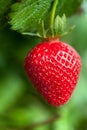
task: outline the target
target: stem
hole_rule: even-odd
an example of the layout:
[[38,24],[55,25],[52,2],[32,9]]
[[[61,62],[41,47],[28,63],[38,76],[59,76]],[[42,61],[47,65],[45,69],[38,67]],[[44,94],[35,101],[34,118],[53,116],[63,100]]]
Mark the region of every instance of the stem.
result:
[[51,15],[51,19],[50,26],[52,33],[52,37],[54,37],[54,29],[53,28],[54,24],[54,20],[56,9],[58,4],[58,0],[54,0],[52,11]]
[[41,24],[42,26],[42,36],[45,40],[46,36],[44,25],[44,22],[43,20]]
[[47,120],[33,124],[25,128],[25,130],[29,129],[33,129],[37,127],[43,126],[44,125],[49,124],[55,121],[59,118],[59,115],[55,115],[55,116]]

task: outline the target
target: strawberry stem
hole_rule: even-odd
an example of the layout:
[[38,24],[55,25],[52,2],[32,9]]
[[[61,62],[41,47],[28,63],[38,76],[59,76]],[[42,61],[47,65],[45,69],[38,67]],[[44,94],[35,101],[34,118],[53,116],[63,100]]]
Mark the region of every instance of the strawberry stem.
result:
[[58,0],[54,0],[52,11],[51,15],[51,19],[50,26],[52,33],[52,37],[54,37],[54,21],[56,9],[58,4]]
[[46,37],[46,34],[44,25],[44,21],[42,21],[41,25],[42,23],[41,27],[42,25],[42,36],[45,40]]

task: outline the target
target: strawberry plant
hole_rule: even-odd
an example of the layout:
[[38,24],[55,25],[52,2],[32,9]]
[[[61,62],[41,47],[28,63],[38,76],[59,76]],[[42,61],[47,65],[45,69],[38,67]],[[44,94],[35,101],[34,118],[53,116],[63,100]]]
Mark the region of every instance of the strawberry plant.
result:
[[66,103],[69,99],[70,98],[73,91],[76,86],[78,79],[81,67],[81,60],[79,54],[71,47],[67,44],[63,42],[60,42],[60,37],[68,32],[65,32],[66,24],[66,16],[64,15],[61,17],[57,15],[55,19],[55,14],[57,6],[59,1],[57,0],[55,0],[53,3],[53,7],[51,11],[50,20],[48,27],[45,30],[45,23],[41,19],[38,22],[40,30],[35,30],[38,32],[29,33],[31,32],[25,32],[22,34],[28,35],[37,36],[43,39],[44,41],[45,42],[41,42],[39,46],[38,44],[32,51],[28,53],[25,59],[24,64],[25,69],[29,77],[33,83],[35,88],[48,103],[54,106],[60,106]]
[[[50,124],[46,129],[51,129],[50,128],[51,122],[53,128],[53,122],[58,119],[60,120],[61,114],[62,109],[66,109],[69,104],[69,99],[73,99],[73,93],[77,85],[80,75],[82,64],[80,54],[79,46],[77,46],[81,43],[73,43],[72,46],[64,39],[68,36],[71,38],[70,34],[75,28],[73,21],[71,26],[68,24],[69,20],[76,14],[78,15],[81,9],[81,5],[83,0],[68,0],[70,1],[64,0],[65,1],[59,0],[12,0],[4,1],[6,0],[1,0],[0,5],[1,9],[0,10],[0,42],[2,42],[1,46],[1,50],[0,55],[3,51],[3,49],[6,54],[7,59],[3,59],[1,54],[0,61],[3,61],[3,64],[0,63],[1,66],[7,66],[6,71],[10,75],[9,82],[5,80],[8,87],[1,89],[1,94],[0,103],[2,104],[0,108],[0,113],[3,118],[2,123],[0,121],[0,128],[7,129],[37,129],[37,127],[46,124]],[[36,123],[33,117],[37,117],[37,113],[39,119]],[[53,116],[53,117],[47,120],[48,116]],[[10,80],[11,80],[13,84],[11,88]],[[2,75],[4,68],[0,71]],[[17,96],[19,102],[15,101]],[[42,106],[46,110],[43,112]],[[40,108],[40,113],[38,111],[39,106]],[[43,116],[39,115],[44,112]],[[38,123],[41,118],[42,122]],[[5,43],[9,43],[9,47]],[[43,121],[45,117],[47,121]],[[30,114],[30,111],[33,111],[32,114]],[[8,54],[6,51],[8,47]],[[47,109],[47,114],[45,113]],[[3,37],[5,34],[5,38]],[[17,105],[14,104],[17,103]]]

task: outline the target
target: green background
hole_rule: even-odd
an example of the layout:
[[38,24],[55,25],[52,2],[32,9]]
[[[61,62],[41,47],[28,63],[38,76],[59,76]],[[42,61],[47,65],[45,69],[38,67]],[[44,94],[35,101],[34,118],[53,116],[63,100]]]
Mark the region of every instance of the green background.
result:
[[41,41],[37,38],[24,36],[10,29],[9,25],[3,29],[1,27],[0,30],[0,130],[10,130],[16,129],[14,130],[24,129],[28,130],[29,128],[28,127],[33,124],[39,122],[43,122],[41,121],[47,120],[53,117],[57,114],[59,114],[59,118],[55,120],[55,122],[40,126],[34,126],[30,129],[39,130],[87,130],[87,1],[85,0],[82,4],[83,11],[80,15],[79,13],[69,18],[68,21],[70,25],[76,25],[76,28],[68,35],[61,39],[65,41],[74,47],[78,52],[81,56],[82,62],[82,68],[78,84],[70,100],[66,105],[62,106],[59,108],[55,108],[47,104],[34,89],[33,86],[28,79],[25,73],[23,65],[24,59],[24,58],[29,50]]

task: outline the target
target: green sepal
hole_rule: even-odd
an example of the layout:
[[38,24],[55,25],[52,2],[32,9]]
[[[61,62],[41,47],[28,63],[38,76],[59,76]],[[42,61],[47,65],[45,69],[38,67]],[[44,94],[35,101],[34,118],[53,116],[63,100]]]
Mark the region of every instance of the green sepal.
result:
[[66,17],[64,13],[62,17],[61,18],[58,14],[56,17],[54,23],[54,35],[59,35],[60,33],[60,36],[63,32],[64,33],[66,26]]

